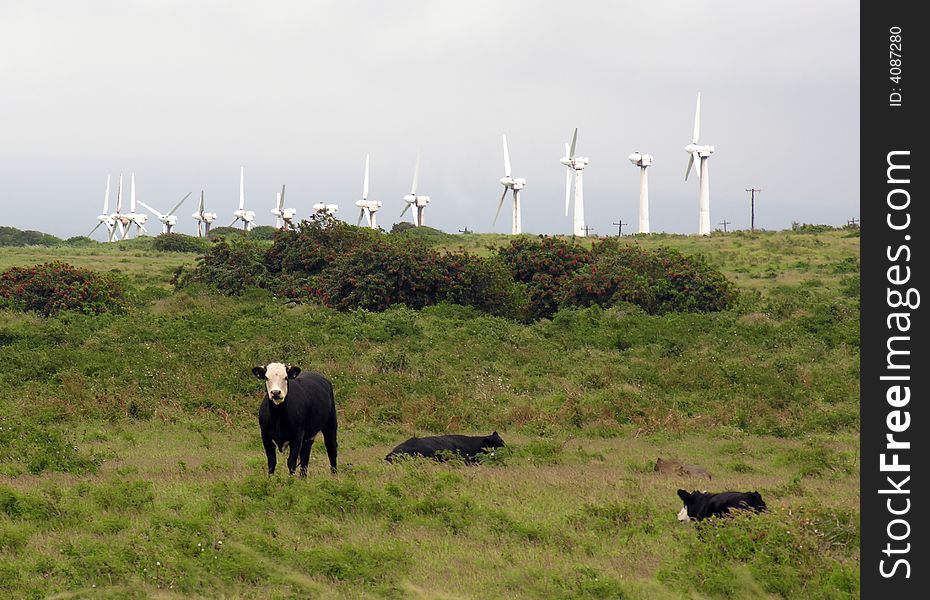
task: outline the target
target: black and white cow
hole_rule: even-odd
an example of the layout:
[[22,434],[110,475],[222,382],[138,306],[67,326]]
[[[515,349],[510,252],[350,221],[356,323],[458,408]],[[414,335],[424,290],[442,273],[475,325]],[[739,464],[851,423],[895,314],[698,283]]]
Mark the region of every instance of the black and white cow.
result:
[[299,367],[278,363],[270,363],[265,366],[257,366],[251,370],[256,377],[265,381],[266,392],[259,411],[259,420],[263,445],[266,453],[269,475],[276,471],[276,446],[282,452],[289,446],[287,463],[290,474],[294,474],[299,460],[301,477],[305,477],[312,445],[317,434],[322,431],[332,473],[337,471],[337,421],[333,387],[328,379],[316,372],[301,372]]
[[477,455],[492,449],[504,447],[504,442],[495,430],[490,436],[447,435],[424,437],[412,437],[395,447],[384,459],[391,463],[395,457],[401,455],[419,456],[442,460],[451,455],[457,455],[470,462],[475,461]]
[[758,491],[748,492],[734,492],[710,493],[694,491],[690,492],[680,489],[676,492],[685,505],[678,514],[678,521],[702,520],[712,516],[721,516],[729,513],[731,509],[753,510],[758,513],[766,510],[766,505]]

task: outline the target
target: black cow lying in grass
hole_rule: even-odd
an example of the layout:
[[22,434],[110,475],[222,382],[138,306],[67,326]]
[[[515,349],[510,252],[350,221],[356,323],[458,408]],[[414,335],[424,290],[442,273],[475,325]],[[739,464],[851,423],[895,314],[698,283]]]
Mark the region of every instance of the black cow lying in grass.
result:
[[305,478],[312,445],[317,434],[322,431],[332,473],[337,470],[337,423],[333,388],[331,382],[322,375],[314,372],[302,372],[298,367],[277,363],[271,363],[266,366],[253,367],[253,374],[266,382],[266,393],[259,411],[259,420],[263,445],[266,453],[269,474],[275,473],[276,455],[275,444],[282,453],[286,447],[290,446],[287,461],[289,472],[294,475],[299,458],[300,476]]
[[694,491],[690,493],[680,488],[677,492],[685,505],[678,514],[678,521],[689,521],[693,519],[699,521],[709,517],[729,514],[730,509],[754,510],[756,513],[766,510],[766,505],[758,491],[748,492],[734,492],[710,493]]
[[412,437],[394,448],[384,459],[392,463],[395,457],[404,455],[425,457],[441,461],[456,457],[464,459],[468,462],[476,462],[477,456],[495,448],[501,448],[505,446],[504,442],[495,430],[490,436],[444,435],[418,438]]

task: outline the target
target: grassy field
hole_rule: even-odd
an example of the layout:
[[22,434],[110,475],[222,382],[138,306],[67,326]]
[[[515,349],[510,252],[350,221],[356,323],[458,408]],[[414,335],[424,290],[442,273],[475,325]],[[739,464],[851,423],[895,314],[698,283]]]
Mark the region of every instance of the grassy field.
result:
[[[150,252],[144,241],[77,248],[0,248],[0,270],[54,259],[125,274],[135,293],[134,308],[125,316],[67,314],[51,318],[0,311],[0,595],[23,597],[626,598],[858,598],[858,241],[846,231],[815,233],[778,232],[632,237],[627,242],[703,254],[743,290],[737,308],[720,313],[649,316],[632,307],[563,310],[552,319],[521,325],[458,306],[343,313],[316,306],[282,304],[258,289],[233,299],[196,288],[174,293],[168,282],[175,267],[193,262],[194,255]],[[340,421],[340,474],[329,476],[321,443],[315,447],[307,480],[265,475],[256,417],[262,389],[249,368],[278,358],[323,372],[334,381]],[[382,457],[409,435],[449,432],[488,433],[497,429],[509,446],[475,467],[413,460],[389,466]],[[699,524],[678,524],[677,488],[760,490],[770,509],[768,513]],[[675,457],[708,467],[714,479],[689,479],[652,472],[657,457]],[[487,252],[507,236],[435,236],[437,246]]]

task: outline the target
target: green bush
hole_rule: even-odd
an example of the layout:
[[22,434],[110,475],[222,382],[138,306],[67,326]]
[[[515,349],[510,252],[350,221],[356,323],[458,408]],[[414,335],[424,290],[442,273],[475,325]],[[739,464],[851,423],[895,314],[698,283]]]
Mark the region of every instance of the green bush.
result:
[[0,247],[5,246],[54,246],[60,244],[61,240],[55,236],[37,231],[29,230],[23,231],[13,227],[4,226],[0,226]]
[[530,316],[536,318],[550,317],[559,309],[562,285],[579,269],[589,262],[589,253],[579,245],[554,238],[541,236],[535,239],[522,237],[514,240],[508,245],[498,250],[498,255],[509,268],[514,279],[528,286]]
[[29,267],[14,267],[0,274],[0,307],[35,312],[47,316],[67,310],[74,310],[86,313],[122,312],[126,307],[125,288],[121,281],[113,274],[102,274],[61,262],[53,262]]
[[153,242],[153,249],[159,251],[178,252],[201,253],[206,251],[209,247],[209,243],[206,239],[175,233],[165,233],[156,237]]
[[205,255],[198,257],[196,269],[190,270],[179,270],[175,275],[173,282],[181,287],[194,283],[202,283],[229,295],[239,295],[248,287],[261,287],[267,284],[268,273],[263,260],[263,248],[253,241],[242,239],[228,239],[223,238],[213,244]]
[[606,240],[593,247],[591,262],[580,269],[564,285],[562,297],[564,305],[587,306],[595,304],[608,307],[625,301],[637,305],[650,314],[664,314],[670,312],[707,312],[725,310],[733,304],[737,295],[736,288],[718,271],[709,266],[699,257],[689,257],[667,247],[648,252],[636,246],[622,245],[612,240]]
[[299,273],[307,276],[319,274],[326,266],[357,248],[368,245],[380,234],[370,229],[356,227],[324,214],[316,214],[309,219],[301,222],[296,231],[281,232],[265,255],[265,264],[270,272],[276,274],[284,272]]
[[273,240],[275,236],[280,230],[275,227],[266,225],[264,226],[259,226],[255,227],[249,232],[249,236],[251,239],[268,241]]

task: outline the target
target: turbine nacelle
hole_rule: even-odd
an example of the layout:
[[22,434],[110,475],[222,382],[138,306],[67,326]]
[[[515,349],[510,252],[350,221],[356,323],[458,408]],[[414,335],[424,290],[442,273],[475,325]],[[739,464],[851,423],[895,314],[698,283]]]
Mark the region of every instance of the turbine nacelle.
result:
[[505,176],[499,180],[501,184],[510,189],[518,190],[523,189],[526,185],[526,178],[516,178]]
[[653,156],[649,154],[642,154],[638,152],[634,152],[634,153],[628,156],[628,158],[632,164],[641,167],[647,167],[651,165],[653,161]]
[[589,158],[580,156],[572,157],[567,156],[560,159],[560,162],[564,165],[574,170],[578,171],[583,170],[587,166],[589,162]]
[[335,217],[335,214],[338,210],[338,204],[333,204],[317,203],[313,205],[314,211],[318,213],[324,213]]
[[697,154],[699,157],[704,158],[708,157],[715,152],[715,148],[711,145],[707,145],[689,144],[684,148],[686,152],[692,155]]

